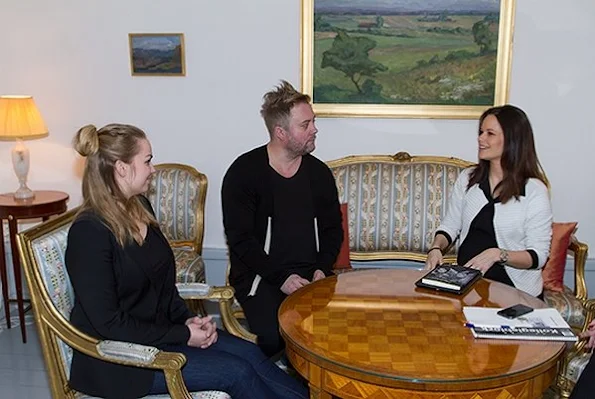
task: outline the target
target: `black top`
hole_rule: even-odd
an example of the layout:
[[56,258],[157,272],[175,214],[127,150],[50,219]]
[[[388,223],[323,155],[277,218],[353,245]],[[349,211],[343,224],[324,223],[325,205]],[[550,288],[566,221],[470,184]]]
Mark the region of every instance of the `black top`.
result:
[[[293,270],[277,265],[264,251],[268,218],[274,216],[274,205],[279,201],[275,197],[275,192],[271,177],[268,155],[266,146],[262,146],[240,156],[232,163],[223,180],[222,195],[223,221],[230,253],[231,268],[229,280],[239,294],[248,290],[257,274],[270,283],[280,287]],[[308,183],[313,216],[316,217],[319,237],[319,247],[314,263],[310,265],[308,272],[310,276],[317,268],[329,275],[339,252],[343,236],[339,203],[335,180],[330,170],[323,162],[309,154],[303,156],[299,172]],[[291,212],[309,212],[306,210],[296,210],[303,204],[293,204],[298,207]],[[275,230],[286,226],[276,222]]]
[[[270,251],[269,255],[272,263],[278,265],[289,273],[295,273],[311,279],[313,273],[312,266],[316,264],[316,241],[314,223],[314,211],[308,178],[301,165],[295,175],[289,178],[283,177],[270,167],[270,176],[273,193],[273,210]],[[284,228],[289,225],[292,228]]]
[[[95,338],[123,341],[159,347],[169,344],[185,344],[191,335],[184,322],[193,315],[179,295],[175,286],[175,262],[172,250],[157,226],[150,226],[142,247],[132,242],[123,247],[118,244],[115,237],[98,216],[89,210],[77,216],[69,231],[65,257],[66,267],[75,293],[75,303],[70,316],[71,323],[81,331]],[[108,397],[137,397],[146,395],[152,384],[154,371],[105,362],[74,351],[70,375],[71,388],[93,396]],[[142,196],[143,203],[150,207],[147,200]]]
[[[460,265],[464,265],[470,260],[485,250],[491,248],[498,248],[493,221],[495,213],[495,204],[501,202],[499,198],[493,198],[488,180],[487,178],[478,185],[483,192],[488,202],[480,211],[471,222],[468,234],[459,249],[456,262]],[[514,284],[506,272],[501,263],[494,263],[483,276],[486,278],[500,282],[514,287]]]
[[465,239],[458,250],[457,261],[459,265],[464,265],[471,259],[485,250],[491,248],[498,248],[493,221],[495,212],[495,203],[499,203],[501,199],[492,197],[488,180],[486,179],[479,184],[488,202],[478,213],[470,224],[469,231]]
[[[469,228],[469,232],[459,248],[457,256],[457,264],[463,265],[486,249],[499,247],[496,237],[494,225],[495,204],[502,202],[498,197],[493,198],[488,178],[487,177],[479,183],[479,187],[484,194],[488,202],[478,213],[472,221]],[[503,264],[496,262],[484,275],[483,277],[512,286],[514,286],[514,284],[506,272]],[[537,255],[534,250],[530,249],[528,251],[532,258],[532,268],[536,268],[538,263]],[[450,235],[443,231],[437,231],[436,234],[441,234],[446,237],[449,244],[453,241]],[[525,195],[523,186],[523,191],[521,195]]]

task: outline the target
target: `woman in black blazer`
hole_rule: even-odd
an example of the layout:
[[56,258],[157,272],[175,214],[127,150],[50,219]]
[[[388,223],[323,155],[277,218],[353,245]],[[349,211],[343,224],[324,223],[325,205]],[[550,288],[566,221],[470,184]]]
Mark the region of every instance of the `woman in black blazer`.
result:
[[[72,323],[83,332],[97,338],[132,342],[184,353],[188,360],[182,371],[185,383],[190,391],[213,390],[225,391],[235,399],[296,398],[308,398],[307,388],[281,371],[254,345],[216,329],[210,317],[194,316],[180,297],[175,286],[175,262],[171,248],[159,228],[149,203],[142,195],[148,188],[149,179],[153,172],[151,146],[143,131],[131,125],[110,124],[98,130],[90,124],[79,130],[74,141],[75,149],[87,159],[83,180],[83,204],[69,232],[66,254],[66,266],[75,292],[75,302],[70,318]],[[89,395],[111,398],[127,398],[167,392],[163,372],[108,363],[74,351],[70,374],[70,387]]]

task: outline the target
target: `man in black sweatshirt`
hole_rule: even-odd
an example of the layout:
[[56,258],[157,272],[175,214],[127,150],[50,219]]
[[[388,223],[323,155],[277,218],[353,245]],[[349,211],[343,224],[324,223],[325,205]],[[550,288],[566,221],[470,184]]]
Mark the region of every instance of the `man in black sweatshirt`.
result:
[[236,292],[236,297],[241,304],[252,332],[258,336],[258,344],[267,355],[273,356],[285,346],[279,334],[277,311],[283,299],[304,285],[330,275],[342,242],[341,216],[336,185],[332,173],[324,163],[310,154],[314,149],[317,130],[309,96],[298,92],[285,80],[278,87],[265,94],[261,112],[270,136],[269,142],[238,157],[229,168],[223,180],[222,189],[223,222],[230,253],[231,269],[229,279]]

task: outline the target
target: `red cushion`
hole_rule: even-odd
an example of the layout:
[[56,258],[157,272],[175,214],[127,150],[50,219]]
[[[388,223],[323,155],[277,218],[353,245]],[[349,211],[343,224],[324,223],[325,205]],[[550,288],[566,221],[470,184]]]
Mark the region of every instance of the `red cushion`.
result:
[[552,228],[552,238],[549,258],[542,271],[544,289],[559,292],[564,290],[563,278],[567,255],[567,250],[570,242],[571,236],[577,225],[576,221],[566,223],[553,223]]
[[340,206],[342,217],[343,241],[335,264],[333,269],[351,269],[352,267],[350,262],[349,251],[349,241],[348,218],[348,204],[340,204]]

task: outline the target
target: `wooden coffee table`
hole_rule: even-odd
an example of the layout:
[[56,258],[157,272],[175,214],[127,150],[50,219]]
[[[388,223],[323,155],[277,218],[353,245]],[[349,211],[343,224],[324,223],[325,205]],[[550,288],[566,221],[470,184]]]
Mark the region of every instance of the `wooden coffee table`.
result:
[[464,297],[418,288],[413,283],[425,273],[417,270],[383,270],[354,271],[318,281],[300,289],[286,299],[279,309],[280,331],[286,342],[288,358],[299,373],[309,381],[312,398],[329,399],[335,396],[341,398],[411,398],[422,399],[539,398],[555,379],[558,361],[566,346],[560,342],[527,341],[476,340],[464,325],[463,306],[505,307],[521,302],[535,308],[546,307],[543,302],[506,285],[481,279]]

